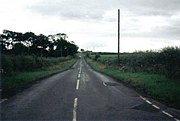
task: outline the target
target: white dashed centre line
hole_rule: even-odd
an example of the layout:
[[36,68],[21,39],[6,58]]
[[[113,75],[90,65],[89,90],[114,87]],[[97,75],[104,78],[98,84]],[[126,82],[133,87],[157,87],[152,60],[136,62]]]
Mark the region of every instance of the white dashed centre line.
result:
[[80,80],[78,78],[76,86],[76,90],[80,89],[79,88],[79,84]]
[[9,99],[2,99],[1,98],[0,103],[2,103],[7,100]]
[[81,72],[81,68],[80,66],[79,73],[80,75]]
[[78,78],[80,78],[80,72],[78,75]]
[[77,108],[77,104],[78,98],[75,98],[74,100],[73,113],[73,121],[76,121],[77,120],[77,116],[76,112]]

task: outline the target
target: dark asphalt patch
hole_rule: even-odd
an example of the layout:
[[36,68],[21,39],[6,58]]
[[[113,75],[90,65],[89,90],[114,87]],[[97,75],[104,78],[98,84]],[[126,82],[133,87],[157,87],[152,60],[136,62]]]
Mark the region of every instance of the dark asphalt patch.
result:
[[110,86],[121,86],[117,83],[109,82],[104,82],[105,85]]
[[157,112],[160,111],[154,108],[150,105],[146,103],[144,103],[142,104],[133,106],[132,109],[145,111],[148,112]]
[[75,67],[71,67],[70,69],[75,69]]

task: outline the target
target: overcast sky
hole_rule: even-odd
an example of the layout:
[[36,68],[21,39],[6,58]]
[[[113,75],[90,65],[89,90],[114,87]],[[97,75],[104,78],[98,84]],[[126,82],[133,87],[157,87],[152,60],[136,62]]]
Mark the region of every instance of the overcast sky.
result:
[[69,41],[73,41],[81,48],[94,51],[117,52],[117,9],[120,8],[121,10],[121,52],[130,52],[142,50],[157,50],[169,46],[180,46],[180,0],[0,0],[0,34],[5,29],[20,32],[26,32],[31,31],[37,34],[41,33],[46,35],[60,33],[67,33]]

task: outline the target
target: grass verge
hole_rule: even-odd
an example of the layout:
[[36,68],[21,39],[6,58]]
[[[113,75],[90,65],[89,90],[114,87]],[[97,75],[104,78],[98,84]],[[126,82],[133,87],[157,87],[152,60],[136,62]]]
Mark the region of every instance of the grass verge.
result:
[[146,94],[146,96],[153,98],[162,102],[171,107],[176,107],[174,108],[180,109],[180,82],[177,80],[172,80],[168,79],[163,75],[156,74],[152,74],[140,72],[133,73],[131,72],[126,72],[118,70],[113,68],[107,67],[104,65],[100,63],[87,59],[88,65],[89,63],[91,67],[97,71],[101,72],[119,80],[130,86],[134,88],[139,92],[145,94]]
[[7,98],[16,94],[24,89],[29,87],[34,83],[39,80],[43,78],[45,78],[52,75],[66,70],[70,68],[76,61],[75,59],[71,59],[71,60],[66,61],[58,63],[58,64],[51,66],[48,67],[42,70],[32,71],[24,72],[20,72],[13,75],[12,76],[4,77],[3,76],[1,86],[2,88],[2,96],[3,98]]

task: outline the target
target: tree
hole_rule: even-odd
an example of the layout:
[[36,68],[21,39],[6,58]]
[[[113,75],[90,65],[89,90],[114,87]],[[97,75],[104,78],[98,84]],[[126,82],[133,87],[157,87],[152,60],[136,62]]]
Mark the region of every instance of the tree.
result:
[[78,48],[73,41],[71,42],[70,42],[66,40],[68,37],[65,33],[60,33],[53,35],[46,36],[42,34],[38,35],[36,35],[32,32],[27,32],[23,33],[19,32],[14,32],[9,30],[5,30],[4,29],[3,34],[0,35],[0,41],[1,51],[6,52],[8,52],[12,54],[34,54],[41,57],[45,55],[48,56],[60,56],[60,57],[64,56],[73,55],[76,53],[77,53]]
[[15,43],[12,49],[13,53],[17,55],[18,54],[23,54],[28,53],[28,46],[27,48],[24,44],[20,43],[16,43],[16,45]]

